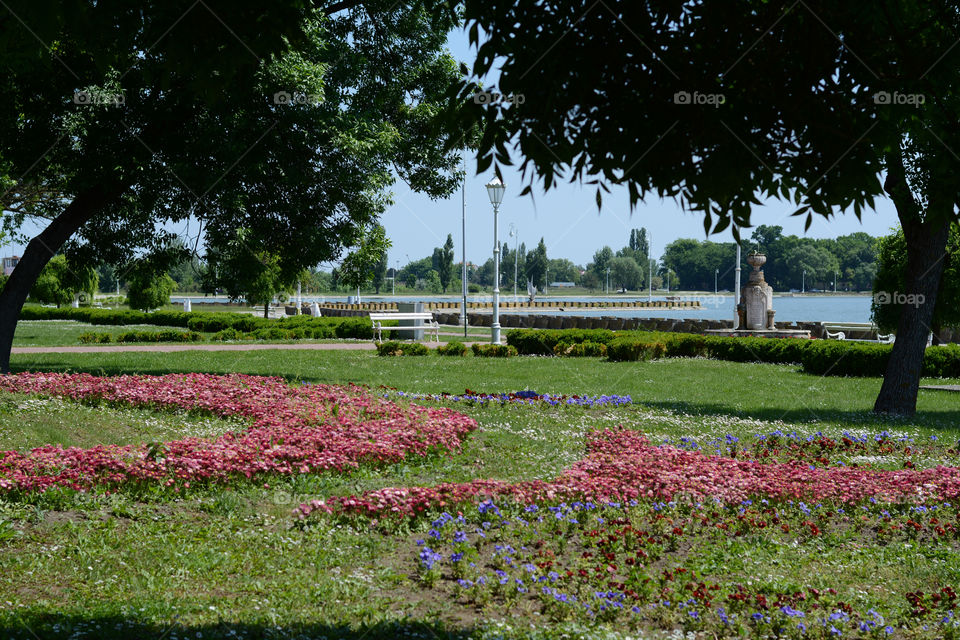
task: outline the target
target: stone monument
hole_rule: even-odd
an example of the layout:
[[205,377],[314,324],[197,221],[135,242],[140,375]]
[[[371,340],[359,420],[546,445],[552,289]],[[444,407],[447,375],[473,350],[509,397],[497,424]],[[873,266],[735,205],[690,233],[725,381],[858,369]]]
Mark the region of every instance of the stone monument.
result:
[[773,308],[773,289],[765,280],[762,268],[767,260],[767,256],[757,251],[752,251],[745,260],[752,268],[745,286],[741,288],[740,302],[736,307],[737,327],[733,328],[704,330],[705,334],[726,337],[746,337],[750,336],[776,338],[810,338],[810,330],[795,328],[777,328],[774,320],[775,312]]
[[763,330],[775,330],[772,287],[765,281],[763,272],[761,268],[766,262],[766,255],[756,252],[751,252],[747,257],[747,262],[753,269],[749,275],[747,284],[741,289],[741,327],[754,331]]

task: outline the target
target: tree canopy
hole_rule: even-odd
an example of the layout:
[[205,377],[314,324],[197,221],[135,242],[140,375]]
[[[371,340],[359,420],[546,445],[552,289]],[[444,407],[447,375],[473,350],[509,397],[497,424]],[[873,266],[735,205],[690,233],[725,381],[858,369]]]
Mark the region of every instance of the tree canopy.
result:
[[[548,0],[536,3],[466,0],[465,17],[479,54],[448,113],[462,128],[481,124],[477,170],[511,162],[518,152],[529,192],[535,180],[549,190],[562,178],[595,185],[598,207],[613,185],[625,188],[633,206],[649,195],[674,198],[702,216],[707,233],[749,227],[752,209],[766,197],[788,200],[810,225],[813,214],[828,217],[850,209],[858,216],[885,193],[893,200],[905,232],[909,256],[907,291],[925,296],[926,304],[903,310],[891,359],[875,410],[908,414],[914,412],[926,334],[940,278],[949,222],[957,219],[960,197],[955,178],[960,168],[960,78],[960,10],[954,2],[909,0],[868,3],[743,1],[734,3],[707,2]],[[468,100],[480,90],[509,96],[535,94],[550,99]],[[481,84],[495,65],[500,68],[496,86]]]
[[457,153],[444,151],[445,134],[434,124],[446,90],[457,77],[456,65],[444,48],[453,13],[432,11],[427,4],[382,2],[315,4],[279,1],[265,13],[261,3],[214,0],[198,4],[182,0],[133,4],[40,1],[11,3],[18,20],[0,20],[0,44],[6,59],[0,71],[0,175],[6,176],[2,201],[8,230],[18,230],[27,218],[45,223],[45,230],[30,244],[0,296],[0,368],[7,369],[12,332],[23,300],[51,254],[63,246],[67,255],[119,264],[134,255],[164,251],[172,234],[157,231],[157,223],[188,225],[193,247],[201,242],[213,256],[236,240],[236,229],[247,229],[261,249],[276,257],[285,275],[338,257],[390,203],[389,187],[397,176],[434,198],[450,193],[460,181]]

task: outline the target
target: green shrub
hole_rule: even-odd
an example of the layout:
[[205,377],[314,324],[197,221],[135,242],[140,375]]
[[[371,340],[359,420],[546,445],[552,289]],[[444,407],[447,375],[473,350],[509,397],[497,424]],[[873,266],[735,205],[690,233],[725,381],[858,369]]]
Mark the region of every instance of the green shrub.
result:
[[80,342],[86,344],[101,344],[110,343],[112,338],[109,333],[95,332],[86,332],[77,337]]
[[930,377],[956,378],[960,377],[960,345],[955,344],[937,346],[928,348],[925,353],[923,371],[923,375]]
[[566,330],[532,329],[520,329],[507,332],[507,344],[515,347],[520,355],[554,355],[556,346],[560,343],[573,344],[588,342],[606,344],[615,338],[616,334],[612,330],[600,329],[570,329]]
[[812,342],[808,339],[792,338],[732,337],[707,337],[706,342],[707,356],[717,359],[740,362],[758,362],[784,364],[792,363],[798,364],[802,362],[802,355]]
[[203,340],[203,336],[196,332],[188,332],[173,330],[165,330],[157,332],[141,331],[131,331],[122,333],[115,339],[119,343],[140,343],[173,342],[197,342]]
[[371,321],[366,317],[358,317],[356,318],[341,318],[335,328],[335,337],[343,339],[354,339],[367,340],[373,338],[373,330]]
[[452,341],[447,344],[439,346],[435,349],[439,356],[464,356],[467,350],[466,346],[462,343],[458,341]]
[[518,349],[512,345],[482,344],[472,344],[473,355],[477,357],[507,357],[518,356]]
[[392,341],[387,341],[377,345],[378,356],[423,356],[429,354],[429,350],[424,344]]
[[891,345],[885,345],[856,342],[825,340],[819,340],[812,343],[802,354],[802,367],[805,372],[817,375],[852,376],[880,376],[884,374],[891,350]]
[[218,341],[237,341],[245,339],[245,334],[233,328],[229,328],[216,332],[211,338],[211,340]]
[[662,358],[667,354],[667,346],[661,342],[644,340],[634,337],[624,337],[613,340],[607,346],[607,356],[610,361],[643,361]]
[[566,357],[604,357],[607,353],[607,345],[602,343],[587,341],[570,344],[566,342],[560,342],[554,348],[555,355]]

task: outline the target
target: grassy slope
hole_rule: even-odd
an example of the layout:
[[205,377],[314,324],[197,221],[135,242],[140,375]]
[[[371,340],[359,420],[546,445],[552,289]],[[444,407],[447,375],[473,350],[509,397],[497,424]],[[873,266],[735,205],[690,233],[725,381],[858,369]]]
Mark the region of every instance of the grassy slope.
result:
[[[657,437],[732,433],[747,435],[782,425],[804,431],[884,428],[956,440],[960,432],[960,396],[923,391],[920,416],[907,422],[878,421],[868,414],[879,380],[824,379],[797,373],[793,367],[690,360],[613,364],[593,360],[438,358],[379,358],[368,352],[263,352],[244,353],[15,355],[14,369],[64,369],[108,373],[195,371],[260,373],[316,382],[355,382],[391,385],[418,392],[501,391],[528,388],[557,393],[627,393],[643,405],[619,410],[499,408],[464,407],[482,426],[459,454],[342,475],[309,476],[201,490],[184,497],[119,495],[81,498],[51,494],[31,504],[0,502],[0,516],[17,524],[15,529],[0,527],[0,601],[13,603],[0,612],[0,636],[51,636],[49,622],[78,625],[91,636],[130,637],[130,628],[114,629],[118,619],[136,620],[138,635],[159,637],[176,624],[178,637],[261,636],[265,627],[276,626],[285,634],[308,633],[312,636],[396,637],[397,628],[375,625],[410,617],[408,631],[421,637],[442,636],[446,627],[470,628],[478,615],[412,582],[417,532],[388,535],[325,521],[305,530],[291,529],[290,506],[304,500],[386,486],[425,484],[482,477],[512,479],[553,476],[582,455],[585,431],[622,422]],[[773,580],[788,562],[792,572],[815,586],[831,581],[821,566],[845,566],[852,591],[872,576],[883,576],[885,589],[902,590],[933,579],[957,582],[960,554],[942,551],[936,568],[900,545],[872,555],[841,549],[810,554],[771,545],[760,549],[712,549],[704,562],[721,570]],[[51,428],[41,410],[0,428],[0,449],[48,440]],[[83,439],[118,440],[117,423],[143,421],[139,411],[116,411],[97,425],[97,410],[76,407],[74,414],[89,432]],[[165,415],[158,437],[169,438],[176,421]],[[493,610],[481,617],[502,617],[506,612]]]

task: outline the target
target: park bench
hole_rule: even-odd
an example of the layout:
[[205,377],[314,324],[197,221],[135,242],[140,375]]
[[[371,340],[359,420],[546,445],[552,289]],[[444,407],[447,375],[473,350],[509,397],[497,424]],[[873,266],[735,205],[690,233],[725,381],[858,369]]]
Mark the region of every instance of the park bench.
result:
[[[275,305],[270,307],[268,315],[269,318],[278,318],[282,317],[282,308]],[[263,318],[263,305],[259,306],[253,306],[252,309],[255,315]]]
[[[836,323],[824,322],[823,326],[826,338],[831,339],[882,343],[887,344],[894,342],[895,338],[894,334],[879,334],[877,326],[871,323]],[[852,333],[871,333],[877,336],[877,340],[865,339],[853,339],[847,338],[847,335]]]
[[[432,312],[375,312],[370,314],[374,332],[374,336],[377,342],[382,342],[382,323],[389,320],[410,321],[419,323],[408,327],[400,327],[399,330],[405,330],[414,331],[418,329],[426,328],[434,333],[435,341],[439,343],[439,323],[434,320]],[[419,324],[420,322],[428,324]]]

